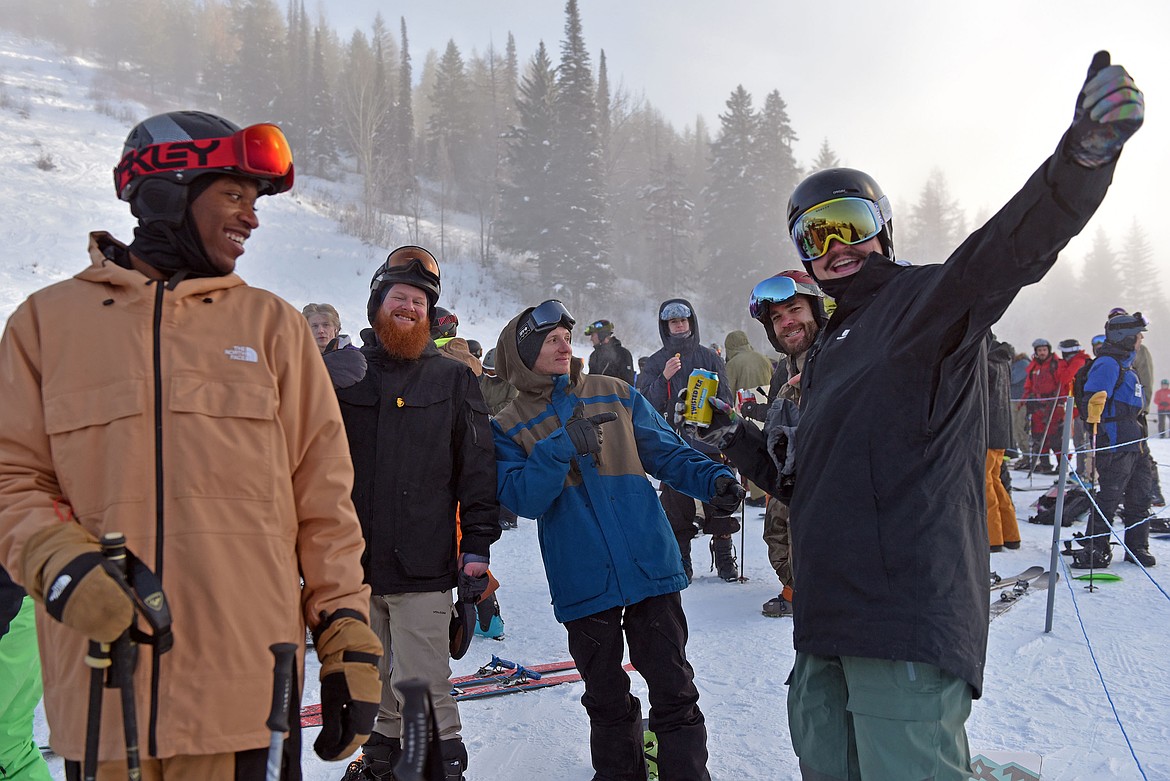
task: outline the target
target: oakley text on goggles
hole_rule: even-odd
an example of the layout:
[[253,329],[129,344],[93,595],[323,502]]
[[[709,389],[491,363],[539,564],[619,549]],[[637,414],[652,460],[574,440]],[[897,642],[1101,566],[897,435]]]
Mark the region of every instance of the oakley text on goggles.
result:
[[660,313],[660,319],[664,321],[675,319],[688,319],[692,316],[692,312],[690,308],[681,302],[672,302],[663,307]]
[[564,327],[571,331],[576,322],[563,303],[554,299],[545,301],[533,309],[521,322],[518,327],[516,340],[518,344],[533,334],[548,330],[559,325]]
[[195,171],[203,169],[231,169],[241,173],[266,179],[282,180],[274,183],[278,193],[292,187],[294,171],[291,150],[283,133],[275,124],[258,124],[244,128],[230,136],[210,139],[197,139],[156,144],[127,152],[114,170],[115,185],[121,198],[135,178],[175,171]]
[[791,237],[801,259],[805,261],[815,260],[827,253],[829,241],[835,239],[849,245],[854,245],[876,237],[893,216],[887,198],[883,196],[876,202],[856,197],[844,197],[827,201],[809,209],[799,216],[792,227]]
[[774,276],[758,283],[751,292],[749,300],[749,314],[755,320],[767,314],[769,305],[787,302],[795,296],[801,294],[819,298],[819,289],[804,283],[798,283],[794,280],[785,276]]

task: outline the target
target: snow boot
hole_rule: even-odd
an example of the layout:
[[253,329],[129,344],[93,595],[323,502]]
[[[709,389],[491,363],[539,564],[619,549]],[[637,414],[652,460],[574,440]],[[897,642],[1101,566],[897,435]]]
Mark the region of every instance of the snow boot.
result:
[[1128,550],[1124,558],[1127,563],[1139,563],[1146,568],[1155,566],[1157,560],[1149,551],[1149,526],[1145,521],[1141,521],[1126,529],[1124,536],[1125,544]]
[[762,615],[769,617],[791,617],[792,613],[792,608],[790,603],[780,594],[764,603],[762,607]]
[[1083,548],[1074,552],[1071,568],[1076,569],[1106,569],[1112,561],[1112,553],[1109,547],[1102,548],[1092,545]]
[[362,754],[348,766],[342,781],[395,781],[393,767],[402,753],[400,740],[390,738],[374,732],[364,746]]
[[738,581],[739,573],[734,548],[730,536],[718,536],[712,538],[710,545],[712,554],[712,569],[716,571],[719,578],[728,582]]
[[439,748],[442,760],[445,781],[466,781],[463,772],[467,769],[468,759],[466,748],[460,737],[440,741]]
[[504,624],[501,617],[500,608],[494,592],[489,597],[476,604],[477,620],[474,630],[474,634],[496,640],[504,640]]

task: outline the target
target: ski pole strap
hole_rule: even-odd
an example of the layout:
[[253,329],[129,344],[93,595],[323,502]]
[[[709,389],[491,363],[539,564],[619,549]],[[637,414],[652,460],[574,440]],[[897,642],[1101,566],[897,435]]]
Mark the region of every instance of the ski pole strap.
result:
[[172,621],[168,604],[159,579],[145,564],[126,547],[125,537],[121,533],[110,532],[102,536],[101,544],[103,554],[114,566],[108,568],[117,583],[133,602],[137,613],[141,614],[152,631],[147,633],[134,624],[129,628],[130,638],[134,642],[152,646],[157,654],[163,654],[173,647]]

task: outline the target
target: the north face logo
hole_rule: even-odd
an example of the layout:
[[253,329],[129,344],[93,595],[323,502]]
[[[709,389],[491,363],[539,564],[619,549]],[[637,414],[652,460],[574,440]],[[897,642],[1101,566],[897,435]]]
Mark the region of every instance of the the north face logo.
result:
[[258,363],[258,355],[254,348],[246,346],[237,346],[224,350],[225,355],[232,360],[242,361],[254,363]]

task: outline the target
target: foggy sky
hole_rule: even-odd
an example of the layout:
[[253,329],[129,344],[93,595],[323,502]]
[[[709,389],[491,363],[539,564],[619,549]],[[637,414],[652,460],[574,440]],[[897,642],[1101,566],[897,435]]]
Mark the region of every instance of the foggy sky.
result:
[[[865,169],[881,183],[898,215],[908,213],[934,167],[944,172],[952,195],[966,210],[969,228],[998,210],[1055,147],[1071,119],[1075,100],[1094,51],[1104,48],[1129,71],[1151,105],[1145,125],[1127,146],[1108,197],[1093,221],[1062,255],[1062,261],[1080,264],[1098,224],[1105,228],[1116,251],[1134,217],[1143,223],[1161,269],[1170,272],[1170,239],[1160,229],[1170,169],[1170,103],[1170,6],[1157,0],[1094,2],[1084,0],[992,1],[964,4],[924,0],[805,2],[778,0],[579,0],[585,39],[596,69],[599,50],[605,50],[611,85],[645,97],[681,130],[701,114],[714,135],[729,94],[740,83],[751,93],[757,110],[770,90],[779,89],[800,139],[794,148],[799,164],[811,162],[825,137],[845,165]],[[416,80],[428,49],[442,50],[451,38],[466,56],[492,42],[502,54],[508,32],[514,34],[521,63],[526,63],[542,39],[557,63],[564,24],[564,0],[331,0],[322,7],[329,22],[346,41],[356,26],[368,32],[378,11],[397,35],[399,17],[405,15]],[[908,258],[916,262],[937,262],[943,258]]]

